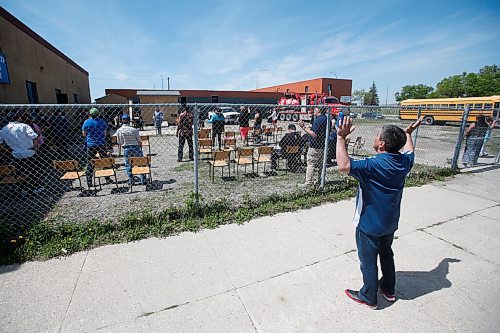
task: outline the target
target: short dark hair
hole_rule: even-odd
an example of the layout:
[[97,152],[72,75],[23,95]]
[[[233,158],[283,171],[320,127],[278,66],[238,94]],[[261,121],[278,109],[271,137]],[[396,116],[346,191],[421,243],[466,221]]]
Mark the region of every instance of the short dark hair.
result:
[[288,129],[294,130],[295,132],[296,128],[295,124],[289,124],[288,127]]
[[406,134],[402,129],[397,126],[393,125],[386,125],[382,127],[382,131],[380,135],[380,140],[385,142],[385,150],[390,153],[396,153],[400,151],[406,143]]

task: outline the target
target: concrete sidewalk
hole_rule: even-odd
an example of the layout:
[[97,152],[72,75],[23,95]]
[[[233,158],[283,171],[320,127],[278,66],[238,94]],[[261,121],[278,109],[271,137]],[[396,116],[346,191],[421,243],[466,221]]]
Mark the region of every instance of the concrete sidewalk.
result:
[[49,331],[172,332],[362,332],[370,331],[407,332],[443,332],[448,331],[497,332],[500,321],[498,310],[500,303],[500,168],[476,173],[460,175],[448,181],[405,190],[400,226],[394,245],[397,275],[397,302],[390,304],[379,297],[379,310],[372,310],[348,300],[343,291],[347,288],[359,289],[362,280],[354,240],[354,227],[351,223],[354,210],[354,200],[322,205],[312,209],[257,219],[243,225],[227,225],[215,230],[183,234],[165,239],[150,239],[133,243],[102,247],[61,259],[0,267],[0,331],[13,332]]

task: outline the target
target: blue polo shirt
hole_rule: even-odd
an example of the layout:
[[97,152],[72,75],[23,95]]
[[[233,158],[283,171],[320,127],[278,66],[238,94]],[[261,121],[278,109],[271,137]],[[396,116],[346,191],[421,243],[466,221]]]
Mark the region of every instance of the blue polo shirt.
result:
[[408,152],[403,154],[381,153],[371,157],[360,160],[351,160],[351,166],[349,175],[355,177],[359,182],[359,187],[356,199],[356,209],[353,221],[364,233],[371,236],[378,237],[391,234],[397,230],[400,214],[400,207],[405,180],[414,163],[414,152]]
[[82,131],[86,132],[86,144],[88,147],[92,147],[105,145],[105,140],[107,125],[105,121],[101,119],[97,118],[90,118],[84,121],[82,128]]
[[312,148],[319,149],[323,149],[325,145],[325,141],[327,121],[327,116],[323,114],[316,117],[315,118],[312,125],[311,130],[316,133],[317,136],[314,138],[310,136],[309,137],[309,146]]

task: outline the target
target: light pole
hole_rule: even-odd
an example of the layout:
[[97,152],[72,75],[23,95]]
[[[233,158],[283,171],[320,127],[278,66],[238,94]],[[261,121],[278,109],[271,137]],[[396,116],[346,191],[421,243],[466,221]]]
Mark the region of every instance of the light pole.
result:
[[256,89],[258,89],[259,83],[259,73],[262,72],[268,72],[271,70],[265,69],[262,69],[258,70],[257,74],[256,85]]

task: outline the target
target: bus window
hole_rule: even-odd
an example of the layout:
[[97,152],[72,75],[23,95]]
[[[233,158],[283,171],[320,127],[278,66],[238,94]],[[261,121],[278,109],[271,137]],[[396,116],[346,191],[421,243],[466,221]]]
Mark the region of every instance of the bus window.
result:
[[450,106],[447,104],[440,104],[439,107],[441,109],[446,109]]
[[491,104],[493,103],[485,103],[484,105],[484,109],[491,109],[493,105]]
[[457,104],[457,108],[459,109],[463,109],[464,108],[464,104]]
[[456,104],[449,104],[449,108],[453,108],[452,109],[456,108]]
[[500,107],[500,103],[499,102],[495,102],[494,107],[496,109],[498,109]]
[[475,109],[482,109],[482,103],[475,103],[473,107]]

